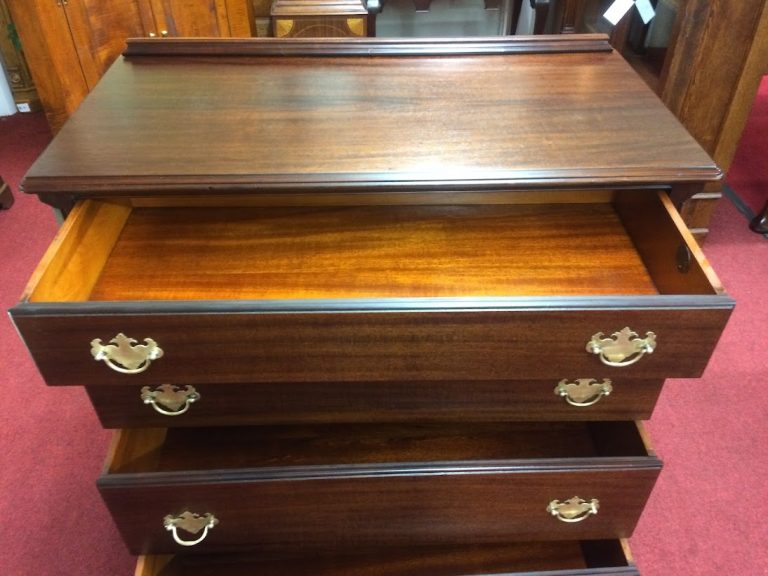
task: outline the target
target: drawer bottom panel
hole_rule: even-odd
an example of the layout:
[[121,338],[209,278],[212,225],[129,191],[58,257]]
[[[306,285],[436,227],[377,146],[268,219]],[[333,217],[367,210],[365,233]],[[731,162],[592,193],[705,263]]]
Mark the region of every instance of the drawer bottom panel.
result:
[[[565,379],[560,381],[391,382],[207,384],[169,387],[119,386],[87,386],[87,391],[103,426],[109,428],[305,424],[328,423],[420,422],[564,421],[641,420],[650,418],[664,380],[596,379]],[[188,390],[195,400],[187,406],[176,397]],[[151,395],[155,404],[144,403]]]
[[334,576],[510,576],[545,572],[550,576],[638,576],[626,540],[595,540],[578,542],[537,542],[487,546],[465,546],[453,548],[416,548],[383,550],[377,553],[339,556],[281,557],[270,558],[260,554],[141,556],[137,564],[136,576],[279,576],[291,575]]

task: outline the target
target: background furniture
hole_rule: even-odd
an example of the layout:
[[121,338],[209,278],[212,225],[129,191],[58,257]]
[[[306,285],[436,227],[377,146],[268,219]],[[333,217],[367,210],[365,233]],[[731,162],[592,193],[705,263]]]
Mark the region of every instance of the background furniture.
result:
[[367,23],[368,19],[368,11],[362,0],[276,0],[272,6],[271,13],[274,36],[279,38],[290,37],[363,37],[368,35]]
[[95,85],[109,66],[125,47],[125,40],[130,37],[178,35],[227,36],[251,35],[251,4],[245,0],[204,0],[197,2],[142,0],[6,0],[20,37],[28,64],[52,131],[57,132],[66,120]]
[[[665,0],[656,3],[659,18],[666,18],[668,34],[649,35],[655,22],[645,26],[634,8],[614,27],[601,16],[613,0],[557,0],[546,28],[552,32],[604,32],[610,35],[612,45],[620,51],[702,146],[727,173],[768,60],[768,2],[764,0],[747,0],[735,3],[728,0]],[[699,241],[706,237],[713,209],[722,195],[722,184],[712,184],[685,203],[682,209],[683,217]]]
[[21,48],[21,44],[17,34],[15,26],[11,19],[6,0],[0,0],[0,58],[4,65],[16,106],[22,111],[28,112],[40,110],[41,105],[27,63]]
[[[445,574],[542,570],[635,572],[617,539],[631,535],[661,465],[635,419],[648,417],[665,378],[701,375],[733,306],[673,206],[721,172],[601,36],[472,41],[198,42],[133,41],[89,101],[62,130],[24,179],[24,189],[55,205],[80,199],[11,315],[43,377],[49,385],[85,385],[104,425],[129,428],[117,434],[98,488],[132,552],[165,554],[184,550],[177,537],[211,553],[256,552],[233,560],[260,575],[298,565],[295,573],[339,567],[395,571],[391,563],[438,565]],[[145,558],[142,574],[222,558]],[[201,108],[206,111],[193,126],[183,120]],[[468,101],[485,103],[464,115]]]

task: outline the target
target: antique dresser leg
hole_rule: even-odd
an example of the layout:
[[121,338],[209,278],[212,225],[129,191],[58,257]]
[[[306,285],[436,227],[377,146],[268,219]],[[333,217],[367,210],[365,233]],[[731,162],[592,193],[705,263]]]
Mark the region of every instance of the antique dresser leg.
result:
[[14,202],[14,197],[10,188],[3,180],[0,176],[0,209],[9,209]]
[[768,234],[768,201],[767,201],[761,212],[751,221],[750,225],[750,229],[754,232],[765,235]]

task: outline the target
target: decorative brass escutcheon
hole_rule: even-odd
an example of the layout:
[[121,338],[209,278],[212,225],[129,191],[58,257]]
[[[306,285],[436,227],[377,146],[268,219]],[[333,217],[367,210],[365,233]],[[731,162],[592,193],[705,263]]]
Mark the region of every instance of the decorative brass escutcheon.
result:
[[128,374],[136,374],[145,371],[149,366],[151,362],[163,356],[163,351],[152,338],[144,338],[144,344],[137,344],[137,340],[128,337],[119,332],[108,344],[102,344],[101,339],[95,339],[91,341],[91,353],[95,360],[105,362],[109,367],[118,372]]
[[191,404],[201,399],[201,396],[192,385],[188,385],[183,388],[169,384],[160,384],[154,391],[148,386],[144,386],[141,390],[141,398],[145,404],[152,405],[153,409],[159,413],[166,416],[177,416],[185,413],[189,408]]
[[577,496],[562,502],[558,500],[551,501],[547,507],[547,512],[564,522],[571,523],[581,522],[591,515],[598,514],[599,502],[596,498],[588,502]]
[[603,364],[614,367],[620,367],[632,365],[642,358],[646,353],[652,354],[656,347],[656,334],[648,331],[645,338],[640,338],[638,334],[625,326],[621,331],[613,333],[611,338],[604,338],[602,332],[595,334],[587,344],[586,349],[589,353],[597,354]]
[[599,401],[605,396],[610,395],[613,390],[611,379],[604,379],[602,383],[597,382],[597,380],[589,378],[582,378],[570,383],[567,379],[561,380],[555,388],[553,393],[564,398],[569,405],[580,407],[585,407],[593,405]]
[[[193,546],[203,541],[207,535],[208,531],[217,525],[219,521],[213,514],[208,513],[201,515],[187,511],[177,516],[168,515],[164,517],[163,522],[165,529],[171,531],[174,539],[179,545],[186,546]],[[202,535],[195,540],[184,540],[179,537],[177,531],[179,528],[194,535],[202,531]]]

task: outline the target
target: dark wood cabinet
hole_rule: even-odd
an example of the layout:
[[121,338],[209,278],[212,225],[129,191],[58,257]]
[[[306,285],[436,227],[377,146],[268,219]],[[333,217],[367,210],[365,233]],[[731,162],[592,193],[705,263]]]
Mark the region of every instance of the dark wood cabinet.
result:
[[[674,206],[720,177],[721,171],[601,35],[478,40],[135,40],[27,174],[22,186],[52,205],[75,205],[11,315],[47,384],[85,386],[104,425],[120,426],[97,486],[130,550],[143,555],[138,574],[183,574],[194,563],[267,573],[288,565],[297,573],[359,574],[476,573],[637,574],[618,540],[630,537],[662,466],[636,419],[648,416],[666,377],[694,378],[702,373],[733,306]],[[564,556],[552,555],[551,541],[561,545]]]
[[[740,2],[725,0],[661,0],[654,2],[657,12],[656,19],[646,26],[634,7],[613,27],[603,16],[613,0],[557,0],[554,5],[547,29],[553,33],[584,32],[600,32],[608,34],[612,44],[632,65],[700,144],[726,173],[732,161],[768,60],[768,2],[764,0],[747,0]],[[722,194],[722,185],[712,184],[688,200],[681,208],[683,218],[699,240],[706,238],[712,213]]]

